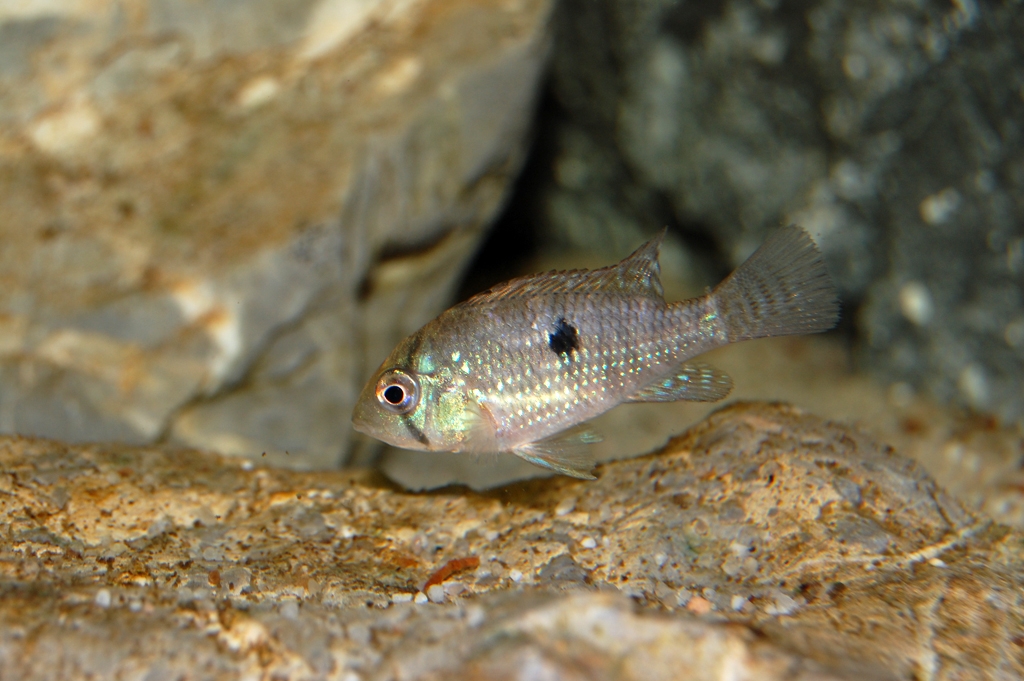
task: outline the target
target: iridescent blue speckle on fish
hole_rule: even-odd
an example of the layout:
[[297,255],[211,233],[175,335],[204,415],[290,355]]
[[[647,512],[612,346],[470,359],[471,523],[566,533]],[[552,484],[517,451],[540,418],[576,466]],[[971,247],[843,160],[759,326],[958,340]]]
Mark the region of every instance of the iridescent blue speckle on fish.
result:
[[716,401],[731,391],[731,380],[718,370],[691,358],[721,345],[754,338],[819,332],[834,327],[838,316],[838,299],[818,250],[806,232],[795,226],[776,231],[756,253],[707,295],[674,304],[664,301],[657,258],[664,232],[618,264],[592,271],[578,270],[541,274],[512,280],[449,309],[401,343],[385,361],[361,393],[353,418],[356,429],[396,446],[429,451],[508,452],[566,475],[591,478],[585,445],[595,437],[580,424],[624,402]]

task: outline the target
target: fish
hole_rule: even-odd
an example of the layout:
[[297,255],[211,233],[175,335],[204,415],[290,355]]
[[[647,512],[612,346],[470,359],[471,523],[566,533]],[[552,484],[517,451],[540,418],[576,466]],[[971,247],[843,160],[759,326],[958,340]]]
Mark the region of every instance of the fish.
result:
[[352,414],[354,429],[395,446],[413,450],[476,453],[509,453],[560,474],[594,480],[588,446],[600,439],[587,421],[621,404],[634,402],[719,401],[733,389],[730,376],[694,357],[717,347],[752,339],[823,332],[837,325],[840,301],[819,249],[804,229],[793,225],[773,231],[759,249],[715,287],[697,298],[666,303],[660,277],[659,254],[666,229],[615,265],[592,270],[555,271],[512,279],[451,307],[398,344],[361,391]]

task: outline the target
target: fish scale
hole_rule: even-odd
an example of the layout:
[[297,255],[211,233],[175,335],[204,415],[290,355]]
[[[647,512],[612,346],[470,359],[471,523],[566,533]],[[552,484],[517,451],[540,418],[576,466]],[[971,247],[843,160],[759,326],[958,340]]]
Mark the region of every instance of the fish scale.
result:
[[[479,366],[478,372],[466,373],[466,384],[495,419],[497,444],[500,450],[510,450],[518,443],[538,440],[602,413],[667,370],[714,346],[715,334],[697,321],[710,311],[702,298],[674,305],[652,298],[637,299],[584,293],[531,300],[524,308],[514,300],[502,300],[484,309],[473,310],[464,321],[455,316],[445,321],[454,329],[465,322],[472,331],[446,334],[438,345],[437,355],[456,353],[469,355],[471,366]],[[565,319],[578,331],[580,348],[564,356],[551,351],[549,337],[557,319]],[[693,329],[695,333],[679,334],[679,328]],[[523,333],[521,329],[532,329],[534,333]],[[477,354],[471,348],[482,348]]]
[[725,397],[732,381],[722,372],[691,358],[736,340],[828,330],[838,321],[838,299],[817,247],[803,229],[791,227],[776,231],[758,251],[708,295],[672,304],[664,300],[657,259],[664,232],[616,265],[591,271],[553,272],[512,280],[451,308],[397,346],[361,393],[353,418],[356,429],[398,446],[434,451],[511,452],[531,462],[568,475],[591,478],[586,446],[596,438],[582,423],[624,402],[691,400],[713,401]]

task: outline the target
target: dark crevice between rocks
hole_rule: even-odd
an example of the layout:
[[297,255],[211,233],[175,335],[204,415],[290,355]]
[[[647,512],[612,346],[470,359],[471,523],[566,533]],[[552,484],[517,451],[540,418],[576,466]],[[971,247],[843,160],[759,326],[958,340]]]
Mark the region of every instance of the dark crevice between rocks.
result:
[[390,261],[404,259],[426,254],[442,245],[460,229],[460,225],[451,225],[424,239],[408,243],[390,242],[384,244],[373,259],[359,283],[357,287],[357,300],[361,303],[366,302],[373,293],[374,285],[372,274],[379,269],[379,265]]
[[[464,300],[501,282],[528,273],[531,261],[554,244],[546,242],[544,235],[552,233],[546,224],[544,202],[556,189],[554,167],[560,152],[560,139],[565,126],[571,125],[568,112],[556,100],[549,80],[544,89],[534,123],[535,134],[522,170],[512,188],[503,210],[493,224],[486,239],[473,260],[458,290],[457,300]],[[652,191],[648,197],[648,205],[631,207],[636,212],[649,213],[651,234],[666,226],[682,239],[687,249],[705,266],[705,273],[714,275],[718,281],[731,271],[725,248],[714,238],[712,226],[695,219],[680,218],[674,212],[670,198],[662,193]],[[620,156],[618,172],[630,186],[641,186],[643,182]],[[623,195],[621,202],[628,206],[632,201]]]
[[522,273],[527,264],[540,250],[543,212],[541,204],[545,190],[553,181],[553,166],[557,153],[557,122],[564,114],[551,94],[550,87],[545,86],[533,122],[534,135],[523,166],[511,189],[502,211],[495,220],[486,238],[474,257],[458,289],[457,299],[462,300]]

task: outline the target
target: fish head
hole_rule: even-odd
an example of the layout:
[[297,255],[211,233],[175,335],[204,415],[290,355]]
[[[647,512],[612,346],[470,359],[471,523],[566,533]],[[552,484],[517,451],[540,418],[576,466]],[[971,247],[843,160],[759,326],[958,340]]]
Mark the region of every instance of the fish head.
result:
[[353,425],[356,430],[392,445],[404,448],[424,450],[429,448],[429,440],[423,432],[426,411],[423,401],[424,394],[422,377],[411,371],[398,367],[384,365],[364,387],[357,401],[353,415]]
[[363,388],[353,412],[353,425],[356,430],[397,447],[416,450],[441,451],[462,451],[468,436],[467,430],[477,422],[472,419],[472,402],[465,390],[459,388],[453,380],[451,368],[436,361],[429,342],[414,335],[398,346]]

